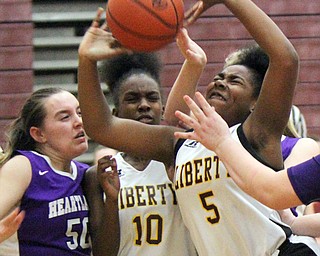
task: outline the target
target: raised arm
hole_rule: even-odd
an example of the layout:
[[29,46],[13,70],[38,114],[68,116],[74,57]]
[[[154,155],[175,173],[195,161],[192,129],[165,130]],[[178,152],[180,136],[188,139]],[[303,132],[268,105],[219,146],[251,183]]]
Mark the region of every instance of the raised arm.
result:
[[95,21],[93,21],[92,25],[86,33],[80,45],[79,50],[78,85],[78,92],[80,105],[85,129],[89,137],[102,145],[139,156],[164,162],[168,164],[172,164],[174,153],[174,144],[173,127],[157,126],[143,124],[132,120],[118,118],[112,115],[111,111],[100,87],[100,84],[97,67],[97,61],[109,58],[127,51],[127,50],[117,46],[117,42],[107,30],[106,24],[99,28],[99,21],[102,11],[99,10]]
[[183,28],[178,35],[176,42],[185,60],[177,78],[172,88],[171,89],[167,99],[164,115],[165,122],[170,125],[177,126],[179,125],[179,121],[175,115],[175,111],[179,110],[184,113],[189,113],[189,109],[182,99],[184,95],[194,96],[200,77],[205,67],[207,60],[206,55],[202,48],[192,40],[190,38],[188,35],[187,30]]
[[201,13],[214,5],[223,3],[244,26],[253,38],[269,57],[269,65],[263,81],[259,97],[252,112],[243,124],[244,133],[251,144],[263,158],[277,168],[281,168],[282,164],[280,145],[280,139],[289,117],[291,107],[299,69],[299,61],[298,56],[293,46],[279,28],[255,3],[250,0],[203,0],[197,2],[186,17],[191,23],[199,17]]
[[258,7],[251,0],[225,0],[224,3],[228,8],[241,22],[246,28],[253,38],[266,53],[269,58],[269,66],[263,81],[261,92],[253,112],[244,123],[244,131],[249,140],[257,143],[257,137],[267,139],[280,139],[288,120],[293,98],[295,88],[297,81],[299,66],[298,56],[293,46],[275,23]]

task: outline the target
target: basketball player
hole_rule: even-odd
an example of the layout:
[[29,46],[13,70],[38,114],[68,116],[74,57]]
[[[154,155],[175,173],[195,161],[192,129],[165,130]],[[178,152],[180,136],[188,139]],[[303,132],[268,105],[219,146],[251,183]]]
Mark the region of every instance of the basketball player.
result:
[[[230,175],[234,180],[244,191],[264,204],[276,209],[283,209],[299,205],[302,203],[307,204],[315,200],[320,200],[320,188],[319,184],[320,178],[320,154],[298,165],[275,172],[269,167],[264,165],[258,161],[241,146],[230,134],[227,124],[215,110],[206,101],[201,94],[197,92],[196,97],[199,103],[200,109],[196,104],[189,96],[185,96],[185,100],[195,117],[191,117],[179,111],[176,112],[177,117],[194,129],[194,132],[188,133],[177,132],[176,137],[194,140],[204,143],[208,149],[214,150],[226,166]],[[308,217],[318,218],[318,214],[303,216]],[[314,230],[319,233],[319,225],[314,225]]]
[[[178,202],[184,222],[190,233],[199,255],[316,255],[313,250],[318,250],[317,244],[312,250],[304,244],[292,244],[287,238],[291,236],[281,226],[269,220],[273,211],[246,194],[234,183],[216,154],[195,141],[184,141],[181,146],[174,136],[174,132],[180,130],[176,127],[147,125],[113,116],[101,91],[96,62],[110,55],[110,50],[115,54],[124,49],[113,49],[114,38],[106,31],[106,25],[101,28],[94,22],[79,47],[78,91],[86,132],[96,141],[103,145],[141,157],[158,160],[169,166],[175,164],[174,184]],[[247,0],[200,1],[193,10],[200,14],[204,3],[206,7],[223,3],[238,18],[269,57],[270,62],[264,80],[251,68],[241,65],[233,65],[222,70],[208,86],[206,96],[210,103],[216,107],[226,120],[234,137],[240,136],[244,146],[250,146],[260,158],[277,169],[281,169],[283,165],[281,154],[280,140],[288,118],[299,67],[298,57],[292,45],[270,18],[251,1]],[[263,84],[259,98],[259,87]]]
[[[300,138],[293,124],[293,117],[290,113],[290,117],[284,132],[287,136],[283,135],[281,139],[281,146],[284,165],[287,168],[305,161],[319,154],[319,148],[315,140],[308,138]],[[272,216],[280,222],[282,221],[289,225],[294,223],[293,229],[293,233],[297,235],[317,237],[319,233],[320,229],[315,229],[318,225],[319,220],[313,216],[311,217],[299,217],[303,215],[303,210],[306,206],[302,204],[300,207],[279,211]],[[164,115],[170,125],[182,125],[178,121],[174,114],[175,110],[179,110],[184,113],[189,114],[190,110],[187,105],[183,102],[182,98],[185,93],[193,97],[196,90],[196,86],[189,88],[183,84],[176,83],[172,88],[169,94]],[[224,66],[225,68],[232,65],[236,65],[240,63],[245,63],[244,59],[250,59],[249,56],[255,52],[249,48],[245,47],[234,52],[226,58]],[[302,242],[303,239],[310,240],[310,238],[293,236],[289,239],[293,240],[298,239]]]
[[13,122],[9,132],[8,145],[1,160],[0,183],[0,214],[1,224],[8,220],[3,218],[18,205],[25,215],[16,235],[0,244],[0,255],[18,255],[22,256],[39,255],[61,256],[76,255],[91,255],[91,247],[87,230],[88,218],[88,206],[81,185],[88,165],[71,160],[79,156],[88,149],[87,139],[84,132],[78,100],[69,92],[55,88],[39,89],[31,95],[22,108],[20,116]]
[[[197,255],[188,231],[183,222],[177,202],[173,184],[170,180],[169,176],[163,163],[134,155],[126,152],[120,152],[115,155],[116,166],[119,173],[118,180],[102,181],[103,185],[110,215],[116,201],[119,206],[119,212],[113,212],[115,216],[110,217],[115,220],[119,219],[118,229],[113,222],[112,227],[100,225],[108,217],[99,215],[102,205],[98,200],[93,188],[98,188],[94,182],[96,174],[94,170],[90,170],[87,176],[91,179],[87,195],[91,213],[90,224],[91,230],[99,230],[102,226],[106,231],[98,231],[99,235],[92,235],[93,244],[99,246],[99,252],[93,251],[102,255],[150,255]],[[160,125],[164,108],[160,82],[160,61],[155,53],[134,53],[132,54],[124,54],[106,59],[100,66],[101,79],[108,85],[113,96],[114,107],[113,114],[119,118],[130,119],[149,125]],[[200,56],[194,59],[187,59],[181,75],[189,69],[199,69],[201,75],[206,62],[205,53],[185,33],[179,36],[185,38],[180,45],[184,52],[186,47],[190,52],[191,56]],[[98,173],[110,166],[110,156],[101,158],[98,162]],[[120,241],[114,238],[120,233]],[[100,216],[100,220],[96,220],[97,216]],[[107,190],[106,186],[112,187]],[[111,235],[113,239],[109,239]]]

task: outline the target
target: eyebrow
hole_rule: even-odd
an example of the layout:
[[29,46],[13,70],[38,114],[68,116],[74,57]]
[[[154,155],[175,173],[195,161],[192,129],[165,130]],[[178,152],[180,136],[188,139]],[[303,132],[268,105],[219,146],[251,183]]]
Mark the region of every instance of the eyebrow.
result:
[[[54,115],[55,117],[61,115],[61,114],[65,114],[71,112],[68,110],[61,110],[59,111]],[[76,109],[76,111],[80,110],[80,106],[79,105]]]

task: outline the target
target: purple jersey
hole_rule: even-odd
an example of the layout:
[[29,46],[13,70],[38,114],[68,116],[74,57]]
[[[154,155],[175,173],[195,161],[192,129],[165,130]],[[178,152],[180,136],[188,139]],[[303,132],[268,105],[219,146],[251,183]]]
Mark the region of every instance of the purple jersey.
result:
[[21,201],[21,209],[26,211],[25,218],[18,231],[18,235],[20,255],[24,256],[37,255],[63,256],[76,255],[90,255],[91,249],[88,232],[88,207],[81,185],[88,165],[73,161],[71,165],[73,170],[72,173],[68,173],[54,169],[50,164],[50,159],[35,152],[25,151],[18,151],[18,153],[28,158],[31,164],[32,170],[32,179]]
[[300,138],[289,137],[285,137],[281,142],[282,154],[284,162],[290,154],[292,150]]
[[288,169],[288,176],[293,187],[296,193],[299,198],[304,204],[308,204],[313,201],[319,201],[320,197],[320,155],[319,155],[307,161],[295,166]]
[[[285,136],[284,139],[281,140],[281,145],[283,161],[284,161],[288,158],[292,151],[294,147],[300,138],[291,137]],[[297,217],[298,216],[298,212],[296,211],[296,207],[291,207],[293,208],[290,208],[292,213]]]

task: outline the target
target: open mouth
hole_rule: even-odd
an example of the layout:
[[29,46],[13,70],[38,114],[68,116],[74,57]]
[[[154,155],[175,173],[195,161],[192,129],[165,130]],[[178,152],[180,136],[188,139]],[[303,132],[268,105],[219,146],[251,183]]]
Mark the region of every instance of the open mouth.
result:
[[81,138],[85,136],[85,134],[82,130],[82,132],[80,132],[75,136],[76,140],[77,138]]
[[216,91],[212,92],[210,95],[210,99],[216,99],[224,101],[226,101],[226,99],[223,95]]

